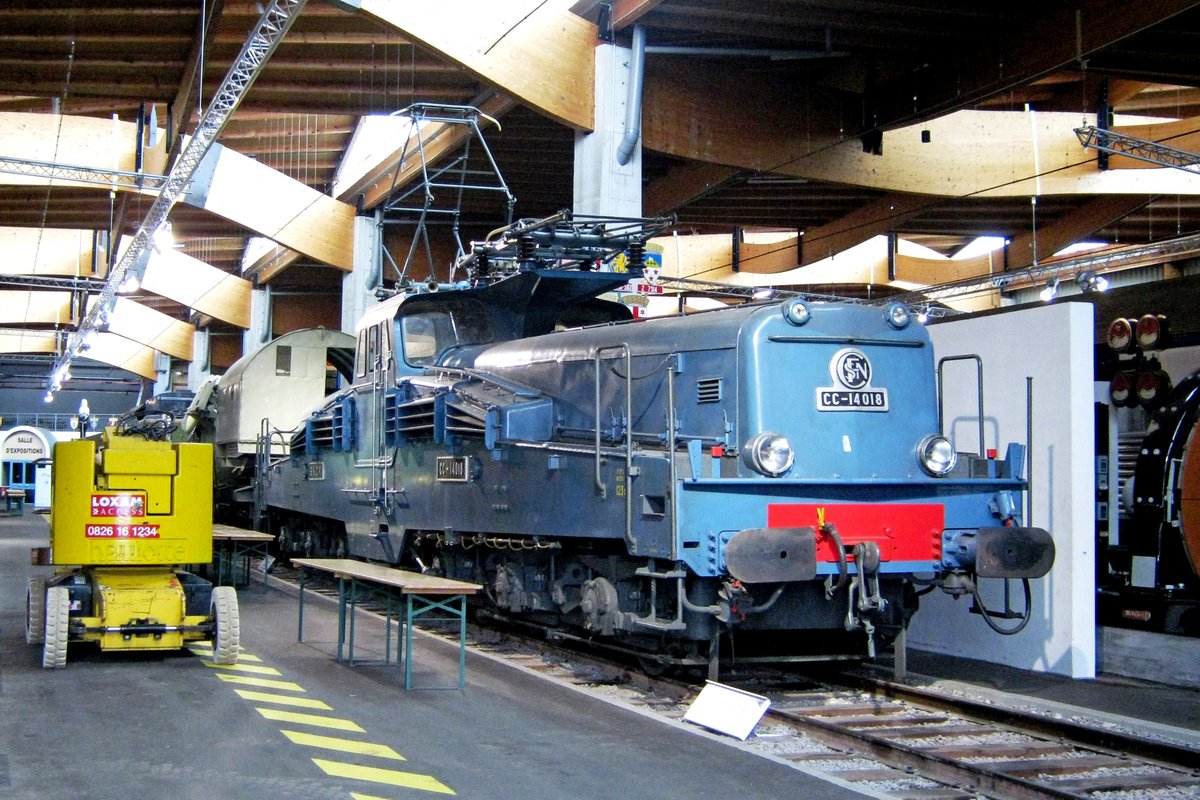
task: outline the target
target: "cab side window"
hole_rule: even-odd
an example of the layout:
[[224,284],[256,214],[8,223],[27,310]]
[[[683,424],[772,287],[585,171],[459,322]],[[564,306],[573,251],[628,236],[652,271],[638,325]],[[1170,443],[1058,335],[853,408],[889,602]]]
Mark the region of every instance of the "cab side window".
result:
[[443,313],[418,313],[403,317],[401,321],[401,333],[404,345],[404,358],[409,364],[422,365],[434,363],[442,352],[456,343],[453,325],[449,317]]
[[355,360],[355,377],[361,378],[366,376],[368,369],[367,345],[368,335],[368,329],[363,329],[358,332],[356,345]]

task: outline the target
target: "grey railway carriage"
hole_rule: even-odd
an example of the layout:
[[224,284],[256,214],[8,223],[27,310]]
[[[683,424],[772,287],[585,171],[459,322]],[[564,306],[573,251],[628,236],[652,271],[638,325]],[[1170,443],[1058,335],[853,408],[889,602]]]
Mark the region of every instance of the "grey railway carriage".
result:
[[[530,619],[677,663],[714,663],[723,642],[736,643],[737,658],[861,658],[905,627],[921,593],[934,586],[969,594],[980,577],[1027,578],[1045,575],[1054,557],[1050,535],[1020,522],[1024,447],[1009,444],[1003,459],[957,453],[938,429],[938,398],[930,339],[905,309],[789,299],[685,316],[634,321],[623,306],[596,298],[639,274],[641,246],[651,229],[563,219],[517,224],[478,246],[463,265],[471,278],[458,285],[416,285],[371,309],[358,328],[354,381],[315,411],[291,441],[291,455],[269,469],[261,496],[286,547],[402,564],[484,584],[493,613]],[[593,269],[622,249],[628,253],[633,275]]]

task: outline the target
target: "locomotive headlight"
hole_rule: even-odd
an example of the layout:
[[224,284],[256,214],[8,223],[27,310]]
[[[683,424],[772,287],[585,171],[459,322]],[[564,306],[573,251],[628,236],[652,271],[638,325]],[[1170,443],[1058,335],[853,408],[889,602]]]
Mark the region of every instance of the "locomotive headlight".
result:
[[1135,336],[1137,344],[1141,349],[1146,351],[1162,349],[1167,335],[1167,317],[1159,315],[1147,314],[1138,319],[1136,326],[1136,332]]
[[777,477],[788,471],[792,465],[794,458],[794,452],[789,442],[784,436],[768,432],[763,432],[750,441],[746,448],[746,457],[748,465],[756,471],[771,477]]
[[957,454],[951,442],[946,437],[936,434],[925,437],[918,445],[918,459],[921,466],[929,475],[936,477],[944,476],[954,468],[957,460]]
[[1117,318],[1110,324],[1107,334],[1107,344],[1114,353],[1125,353],[1131,351],[1134,339],[1136,324],[1133,320],[1122,318]]
[[786,320],[791,324],[795,326],[802,326],[811,320],[811,312],[807,305],[800,299],[793,299],[784,303],[782,307],[782,312]]
[[898,330],[907,327],[911,321],[911,315],[908,309],[904,304],[898,303],[893,303],[888,306],[885,311],[885,320],[894,328]]

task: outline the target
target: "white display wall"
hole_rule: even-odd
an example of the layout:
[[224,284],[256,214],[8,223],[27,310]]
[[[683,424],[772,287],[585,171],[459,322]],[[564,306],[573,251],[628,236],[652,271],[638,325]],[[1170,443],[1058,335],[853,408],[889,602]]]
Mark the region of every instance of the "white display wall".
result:
[[[1078,678],[1094,678],[1096,667],[1093,335],[1093,306],[1085,303],[1063,303],[930,326],[936,359],[977,353],[983,360],[986,448],[997,448],[1001,458],[1007,442],[1026,442],[1027,378],[1032,378],[1033,440],[1027,463],[1032,482],[1032,512],[1025,524],[1047,529],[1054,539],[1058,556],[1049,576],[1032,582],[1034,614],[1026,628],[1014,637],[994,633],[977,614],[969,613],[971,597],[954,599],[937,590],[924,597],[908,635],[908,647]],[[944,427],[960,451],[978,450],[977,379],[974,361],[946,363]],[[1003,581],[983,580],[980,591],[989,608],[1003,608]],[[1022,608],[1023,596],[1019,581],[1010,581],[1011,605]]]

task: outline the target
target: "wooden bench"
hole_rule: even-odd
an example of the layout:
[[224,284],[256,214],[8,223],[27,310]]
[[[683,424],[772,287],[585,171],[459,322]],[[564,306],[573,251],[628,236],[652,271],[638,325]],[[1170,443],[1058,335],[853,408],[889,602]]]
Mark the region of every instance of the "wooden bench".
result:
[[[405,614],[402,621],[404,634],[404,648],[402,658],[398,644],[396,649],[397,663],[402,659],[405,667],[405,689],[412,689],[412,632],[414,620],[418,618],[458,621],[459,625],[459,690],[465,688],[466,634],[466,598],[483,589],[480,585],[349,559],[313,559],[301,558],[290,561],[300,572],[298,641],[303,641],[305,578],[307,571],[325,572],[337,578],[339,585],[339,601],[337,660],[354,664],[354,618],[359,584],[365,585],[384,595],[386,602],[384,663],[390,663],[392,601],[398,594],[404,601]],[[441,611],[442,616],[426,616]],[[344,645],[348,645],[344,659]]]
[[0,495],[2,495],[5,502],[5,513],[11,515],[22,515],[24,512],[24,505],[26,497],[26,492],[22,489],[16,489],[9,487],[0,487]]
[[[214,563],[216,567],[216,584],[221,585],[248,586],[250,582],[250,561],[252,556],[259,555],[262,560],[262,590],[267,591],[269,559],[268,547],[275,539],[274,535],[221,524],[213,524],[213,537]],[[244,577],[244,581],[239,584],[239,577]]]

